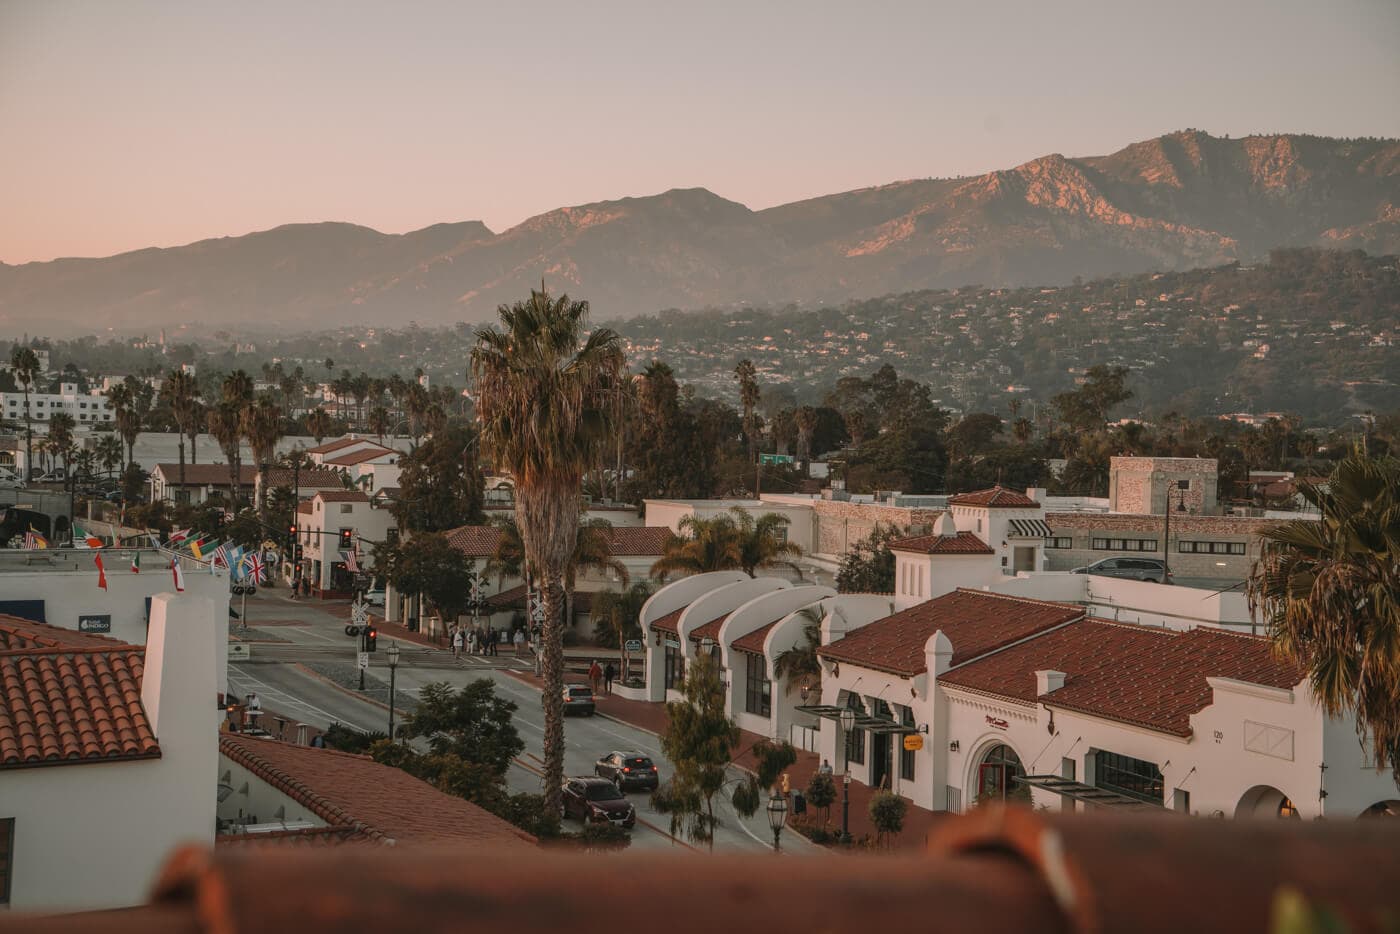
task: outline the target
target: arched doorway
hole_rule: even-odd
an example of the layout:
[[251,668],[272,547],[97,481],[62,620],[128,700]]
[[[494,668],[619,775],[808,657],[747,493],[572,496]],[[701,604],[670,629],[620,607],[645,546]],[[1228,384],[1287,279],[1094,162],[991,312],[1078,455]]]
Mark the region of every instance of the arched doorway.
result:
[[1235,811],[1235,818],[1297,819],[1301,817],[1295,804],[1286,794],[1274,787],[1261,785],[1250,789],[1242,797]]
[[1400,800],[1389,800],[1376,803],[1362,811],[1359,817],[1363,819],[1384,818],[1395,818],[1400,817]]
[[1014,780],[1026,774],[1020,758],[1012,747],[1001,742],[988,747],[979,759],[975,772],[975,787],[974,803],[985,803],[995,801],[1029,801],[1029,787]]

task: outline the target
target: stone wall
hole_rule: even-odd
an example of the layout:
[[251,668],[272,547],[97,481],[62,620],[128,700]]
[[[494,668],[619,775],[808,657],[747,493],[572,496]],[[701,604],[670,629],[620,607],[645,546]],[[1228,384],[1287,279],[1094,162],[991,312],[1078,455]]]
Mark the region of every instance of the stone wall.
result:
[[908,528],[913,535],[929,530],[941,510],[921,509],[829,500],[817,500],[813,502],[814,516],[813,540],[815,553],[840,557],[846,554],[852,546],[869,535],[877,524],[893,525],[903,529]]
[[[1218,479],[1218,463],[1212,458],[1112,457],[1111,461],[1109,489],[1110,507],[1114,512],[1159,515],[1166,509],[1169,498],[1172,509],[1183,503],[1188,514],[1213,515],[1218,511],[1217,489]],[[1189,481],[1189,489],[1177,489],[1179,480]]]

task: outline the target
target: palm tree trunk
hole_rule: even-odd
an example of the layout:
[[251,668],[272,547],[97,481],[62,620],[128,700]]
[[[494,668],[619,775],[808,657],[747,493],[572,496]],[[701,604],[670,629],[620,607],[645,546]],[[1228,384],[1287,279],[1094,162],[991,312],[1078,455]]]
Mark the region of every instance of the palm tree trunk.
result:
[[555,569],[547,574],[541,588],[544,618],[540,643],[537,649],[542,653],[543,694],[542,699],[545,727],[543,741],[545,814],[552,815],[559,814],[562,802],[561,791],[564,771],[563,690],[564,683],[563,670],[564,663],[560,609],[563,596],[562,575]]
[[178,434],[179,439],[178,443],[179,463],[179,482],[182,489],[186,489],[185,452],[184,436],[182,430]]

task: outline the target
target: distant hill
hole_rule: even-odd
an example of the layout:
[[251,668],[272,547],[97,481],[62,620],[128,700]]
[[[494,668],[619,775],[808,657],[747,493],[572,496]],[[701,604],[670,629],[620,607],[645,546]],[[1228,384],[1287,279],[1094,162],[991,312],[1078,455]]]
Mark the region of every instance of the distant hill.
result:
[[0,331],[56,334],[190,324],[241,329],[257,322],[282,331],[356,323],[484,321],[500,303],[521,297],[541,280],[592,302],[599,317],[624,317],[665,308],[840,300],[927,288],[1065,283],[1076,277],[1181,269],[1263,257],[1274,246],[1316,246],[1400,253],[1400,142],[1283,135],[1222,139],[1186,130],[1136,144],[1108,156],[1069,158],[1057,154],[973,178],[911,180],[755,211],[700,188],[558,209],[496,234],[478,222],[443,224],[396,236],[345,223],[301,224],[167,249],[147,249],[100,259],[69,259],[0,267]]

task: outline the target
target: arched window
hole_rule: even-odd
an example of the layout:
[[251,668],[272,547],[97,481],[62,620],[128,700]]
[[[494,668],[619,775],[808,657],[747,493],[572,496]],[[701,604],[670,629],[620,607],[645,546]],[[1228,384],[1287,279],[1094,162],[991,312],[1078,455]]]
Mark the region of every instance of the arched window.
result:
[[1017,776],[1023,776],[1025,772],[1018,755],[1009,745],[997,744],[988,749],[978,765],[976,801],[1026,800],[1029,796],[1029,787],[1015,781]]

